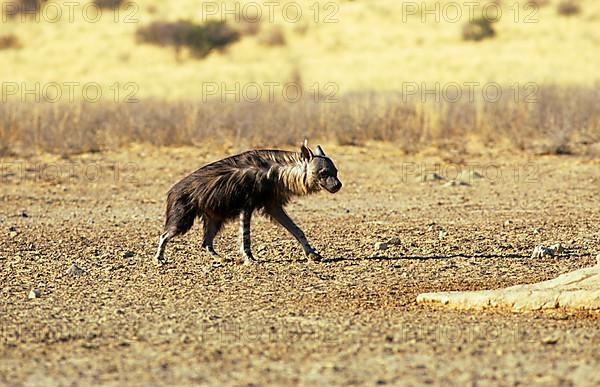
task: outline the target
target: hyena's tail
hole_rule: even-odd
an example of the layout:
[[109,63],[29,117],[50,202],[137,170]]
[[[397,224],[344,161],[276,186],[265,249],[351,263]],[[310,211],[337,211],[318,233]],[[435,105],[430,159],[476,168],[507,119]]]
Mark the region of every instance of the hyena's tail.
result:
[[171,236],[182,235],[186,233],[191,228],[198,213],[198,209],[196,204],[190,195],[183,193],[178,190],[171,189],[168,194],[167,199],[166,217],[164,231],[169,233]]

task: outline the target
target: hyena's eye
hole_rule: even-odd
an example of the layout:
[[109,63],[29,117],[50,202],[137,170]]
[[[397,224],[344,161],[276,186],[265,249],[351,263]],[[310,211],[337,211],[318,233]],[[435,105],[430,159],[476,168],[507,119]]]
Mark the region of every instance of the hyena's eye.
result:
[[328,177],[328,175],[327,170],[322,170],[318,172],[318,176],[323,178]]

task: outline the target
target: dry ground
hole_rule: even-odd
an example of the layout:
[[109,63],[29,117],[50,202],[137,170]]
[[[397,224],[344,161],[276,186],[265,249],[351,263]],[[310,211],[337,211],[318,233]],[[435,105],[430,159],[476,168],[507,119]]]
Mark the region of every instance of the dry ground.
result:
[[[337,195],[323,194],[295,201],[289,211],[328,260],[322,263],[306,263],[299,248],[283,231],[259,218],[253,223],[255,254],[261,263],[255,267],[216,264],[200,252],[200,227],[168,247],[169,266],[158,269],[151,262],[161,228],[165,193],[175,181],[204,162],[224,155],[197,149],[162,149],[139,147],[117,153],[92,154],[66,159],[3,160],[0,217],[0,384],[16,385],[125,384],[344,384],[493,384],[592,385],[600,382],[600,318],[596,313],[559,311],[514,314],[503,311],[460,312],[415,305],[419,292],[493,288],[548,279],[562,273],[593,264],[600,250],[599,161],[571,156],[526,158],[509,154],[480,152],[470,156],[440,155],[402,156],[390,146],[372,144],[366,147],[324,147],[337,162],[344,187]],[[473,163],[484,178],[472,178],[468,186],[444,186],[444,182],[421,182],[405,173],[418,164],[433,170],[434,162]],[[564,242],[570,253],[556,258],[530,259],[535,244]],[[236,227],[230,226],[217,242],[218,251],[236,256]],[[36,170],[35,161],[56,161],[63,170]],[[387,251],[374,251],[374,243],[399,238]],[[65,274],[74,261],[86,271],[80,277]],[[27,299],[33,287],[42,291],[39,298]],[[452,178],[456,163],[440,173]],[[135,164],[134,174],[127,166],[127,161]],[[94,178],[98,165],[103,176]],[[86,179],[81,165],[88,163]],[[499,169],[503,179],[493,177]]]

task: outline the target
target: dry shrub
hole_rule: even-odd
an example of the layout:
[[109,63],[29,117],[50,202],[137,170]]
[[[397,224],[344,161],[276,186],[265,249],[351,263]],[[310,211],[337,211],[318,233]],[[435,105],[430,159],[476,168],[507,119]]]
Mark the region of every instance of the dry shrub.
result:
[[105,9],[114,9],[118,8],[123,4],[123,0],[93,0],[94,4],[100,8]]
[[471,136],[478,136],[490,147],[510,141],[516,150],[532,153],[570,154],[600,141],[600,114],[595,107],[600,95],[599,89],[546,87],[539,90],[537,103],[518,103],[508,94],[496,102],[479,101],[472,103],[467,100],[456,102],[421,102],[420,98],[407,99],[398,93],[355,93],[339,97],[339,103],[315,102],[311,96],[294,103],[278,102],[241,103],[212,101],[206,103],[145,101],[135,104],[97,103],[66,104],[6,103],[0,105],[0,151],[18,154],[39,151],[67,154],[119,148],[135,142],[169,146],[188,145],[236,145],[240,147],[293,145],[306,136],[346,144],[359,145],[371,140],[392,142],[408,153],[431,147],[459,147]]
[[94,4],[100,8],[105,9],[114,9],[118,8],[123,4],[123,0],[93,0]]
[[486,38],[491,38],[495,36],[495,31],[493,28],[493,21],[485,17],[481,17],[468,21],[463,27],[462,34],[463,40],[470,41],[480,41]]
[[22,45],[20,41],[16,35],[12,34],[8,34],[6,35],[1,35],[0,38],[0,50],[11,49],[17,49],[22,48]]
[[139,42],[173,47],[178,58],[182,47],[187,47],[195,57],[204,57],[214,49],[221,49],[239,39],[239,33],[228,26],[225,22],[219,21],[209,21],[202,25],[189,21],[182,20],[175,22],[169,22],[157,21],[145,26],[139,27],[136,32],[136,37]]
[[257,34],[260,30],[261,25],[260,22],[261,15],[255,12],[239,12],[236,18],[236,24],[235,29],[242,35],[246,35],[253,36]]
[[528,5],[529,4],[533,4],[539,7],[545,6],[549,4],[550,4],[550,0],[527,0]]
[[258,40],[260,44],[267,46],[282,46],[286,44],[285,32],[282,27],[274,24],[271,28],[265,31],[260,35]]
[[230,44],[237,41],[240,37],[239,33],[231,28],[225,22],[219,21],[208,21],[204,26],[204,36],[211,48],[216,48],[220,49],[225,47]]
[[571,16],[579,14],[581,11],[581,7],[578,0],[562,0],[561,1],[558,5],[557,11],[561,15],[567,16]]
[[28,15],[34,15],[38,13],[47,1],[48,0],[12,0],[12,1],[4,3],[2,7],[5,15],[12,18],[13,18],[21,14],[23,18]]
[[297,23],[294,27],[294,32],[302,36],[306,35],[307,32],[309,28],[309,24],[306,22],[302,23]]

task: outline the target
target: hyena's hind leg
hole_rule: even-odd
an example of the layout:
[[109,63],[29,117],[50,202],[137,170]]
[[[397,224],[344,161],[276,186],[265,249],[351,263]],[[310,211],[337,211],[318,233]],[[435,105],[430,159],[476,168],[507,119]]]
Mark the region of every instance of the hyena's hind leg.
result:
[[158,248],[154,260],[157,265],[161,265],[166,263],[166,259],[164,258],[164,254],[166,246],[169,240],[173,238],[176,234],[175,230],[171,229],[164,232],[160,237]]
[[223,224],[223,222],[219,220],[203,216],[204,233],[202,245],[202,248],[214,258],[221,258],[219,254],[214,250],[214,239],[221,229]]
[[240,235],[241,241],[240,245],[242,254],[244,257],[244,264],[249,265],[256,263],[252,254],[251,247],[251,243],[250,226],[251,222],[252,210],[243,210],[240,216]]
[[173,205],[168,207],[166,216],[167,218],[163,234],[161,234],[157,251],[155,258],[155,263],[159,265],[165,264],[166,260],[164,256],[166,245],[173,237],[184,234],[192,227],[196,214],[195,209],[190,207],[184,200],[178,200]]

